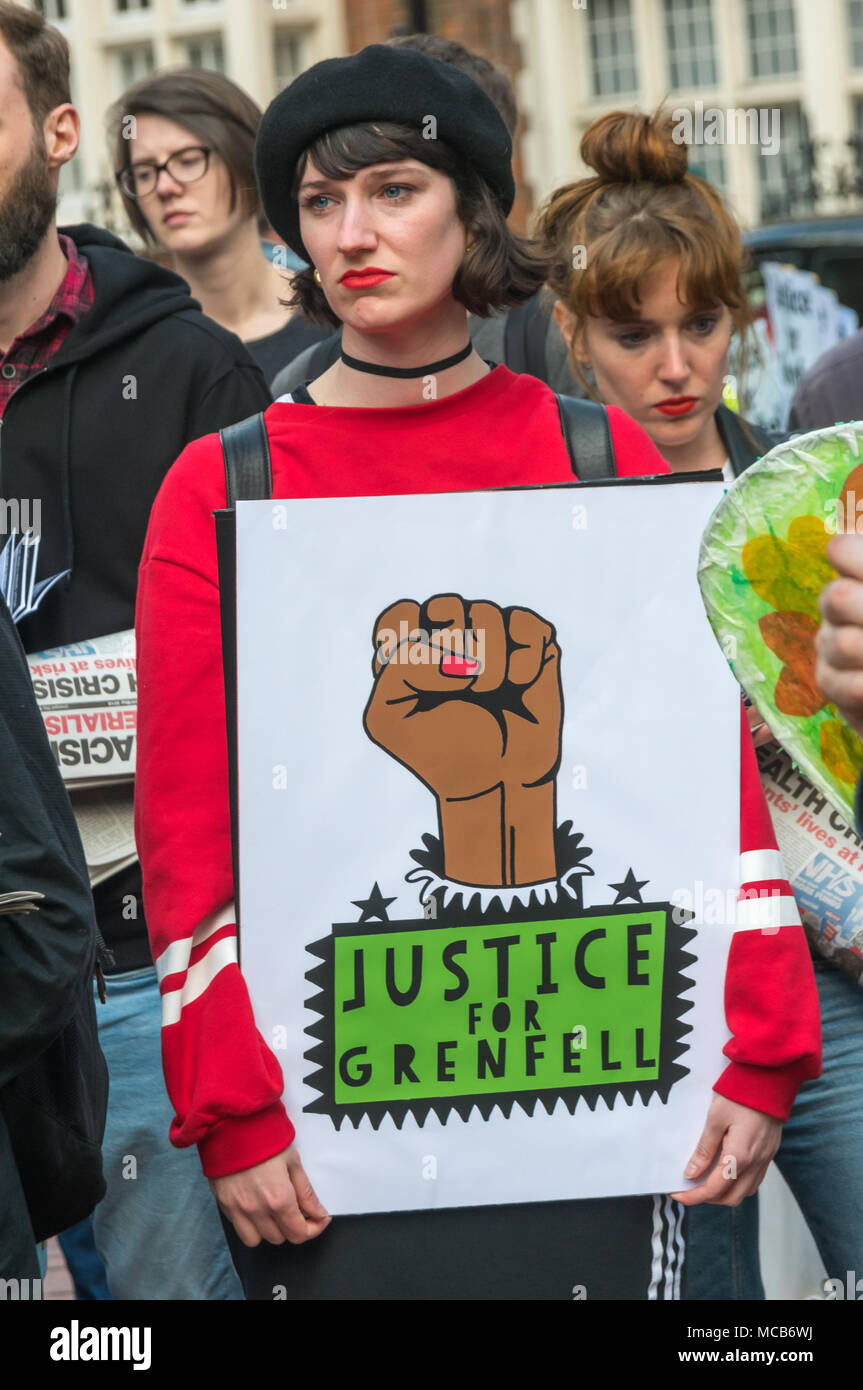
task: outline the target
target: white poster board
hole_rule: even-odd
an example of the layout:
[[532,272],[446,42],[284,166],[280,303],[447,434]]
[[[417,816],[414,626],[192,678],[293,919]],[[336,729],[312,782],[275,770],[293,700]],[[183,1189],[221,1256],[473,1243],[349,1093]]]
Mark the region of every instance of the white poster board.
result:
[[[723,985],[730,926],[699,926],[668,905],[702,903],[707,888],[735,897],[739,883],[739,692],[704,616],[696,579],[698,541],[723,485],[703,482],[237,504],[241,957],[260,1032],[283,1066],[287,1107],[306,1169],[329,1212],[350,1213],[678,1190],[724,1060]],[[441,657],[442,608],[422,605],[441,594],[475,603],[487,646]],[[394,645],[373,668],[375,624],[393,604],[413,600],[418,607],[395,610]],[[517,878],[546,868],[552,821],[556,882],[531,892]],[[506,731],[497,794],[487,764],[493,728]],[[500,808],[497,843],[477,805]],[[454,868],[487,886],[456,893]],[[486,672],[486,692],[468,694],[479,670]],[[404,612],[421,621],[398,636]],[[499,877],[488,870],[499,843]]]

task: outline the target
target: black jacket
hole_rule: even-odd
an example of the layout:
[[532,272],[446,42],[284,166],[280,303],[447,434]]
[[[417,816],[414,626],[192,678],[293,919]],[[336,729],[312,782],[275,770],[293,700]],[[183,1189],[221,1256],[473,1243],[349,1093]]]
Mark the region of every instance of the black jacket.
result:
[[0,425],[0,498],[40,501],[42,536],[37,577],[41,580],[70,568],[72,574],[47,593],[36,613],[18,625],[25,650],[34,651],[133,627],[137,571],[151,506],[166,471],[188,442],[266,407],[271,400],[262,377],[238,338],[203,315],[183,279],[136,255],[113,235],[86,224],[63,229],[88,259],[96,299],[43,371],[24,382],[7,403]]
[[32,1275],[33,1242],[87,1215],[104,1192],[99,1151],[107,1097],[107,1073],[96,1039],[92,981],[96,937],[93,904],[77,829],[35,699],[25,658],[6,606],[0,602],[0,892],[30,889],[45,895],[38,912],[0,916],[0,1277]]
[[744,422],[740,416],[721,404],[715,414],[716,421],[719,432],[727,451],[735,476],[739,475],[777,444],[781,442],[784,436],[771,434],[750,422]]
[[[186,283],[172,272],[139,257],[111,234],[87,224],[64,228],[89,262],[96,299],[42,372],[24,381],[7,403],[0,425],[0,499],[28,499],[41,505],[41,540],[37,580],[71,569],[71,574],[48,590],[36,612],[20,621],[19,632],[26,652],[38,651],[133,627],[138,568],[151,508],[164,476],[187,443],[265,408],[272,400],[261,375],[239,339],[202,314]],[[94,892],[99,924],[119,970],[139,968],[150,960],[141,902],[140,870],[137,865],[99,885]]]

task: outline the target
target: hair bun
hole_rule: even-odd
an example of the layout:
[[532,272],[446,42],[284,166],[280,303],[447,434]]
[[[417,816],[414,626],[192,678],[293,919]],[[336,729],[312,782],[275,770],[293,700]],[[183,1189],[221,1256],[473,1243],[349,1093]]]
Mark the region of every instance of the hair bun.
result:
[[580,150],[582,160],[606,183],[648,182],[658,184],[681,183],[688,171],[688,151],[685,143],[677,143],[673,137],[671,113],[658,112],[653,116],[642,113],[615,111],[600,117],[589,126],[582,139]]

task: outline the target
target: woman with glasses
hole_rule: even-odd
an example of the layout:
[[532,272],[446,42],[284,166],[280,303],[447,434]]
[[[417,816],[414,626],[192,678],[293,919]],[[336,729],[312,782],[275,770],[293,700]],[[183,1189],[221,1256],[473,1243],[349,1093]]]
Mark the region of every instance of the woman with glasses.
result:
[[[254,141],[261,116],[259,107],[241,88],[219,73],[190,68],[169,70],[139,81],[114,104],[109,117],[119,189],[131,224],[149,246],[164,248],[207,315],[239,336],[269,381],[297,354],[329,332],[282,306],[287,286],[281,268],[263,255],[259,228],[261,213],[253,166]],[[283,267],[298,268],[300,262],[288,252]]]

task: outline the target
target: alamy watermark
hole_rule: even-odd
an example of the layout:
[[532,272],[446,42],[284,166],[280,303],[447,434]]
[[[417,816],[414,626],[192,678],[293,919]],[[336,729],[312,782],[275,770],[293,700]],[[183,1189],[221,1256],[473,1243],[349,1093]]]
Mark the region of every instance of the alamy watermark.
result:
[[693,915],[698,923],[705,926],[723,926],[738,929],[757,929],[766,935],[778,934],[782,901],[785,896],[779,888],[760,888],[712,887],[697,879],[692,888],[677,888],[671,893],[672,919],[676,925],[686,924]]
[[854,491],[849,489],[844,498],[840,497],[829,498],[822,505],[826,515],[824,525],[829,534],[863,533],[863,496],[858,497]]
[[672,136],[675,143],[691,146],[742,145],[758,146],[762,156],[776,156],[780,151],[781,108],[705,108],[703,101],[695,101],[694,111],[687,108],[675,108],[672,114],[673,123]]
[[431,631],[421,628],[410,628],[407,620],[401,620],[398,631],[393,628],[380,628],[376,635],[377,657],[383,663],[419,665],[437,664],[442,660],[468,666],[472,669],[445,672],[445,674],[478,675],[485,667],[485,629],[465,629],[437,628]]
[[41,537],[41,499],[14,498],[8,499],[0,498],[0,539],[4,536],[29,534],[35,537]]

